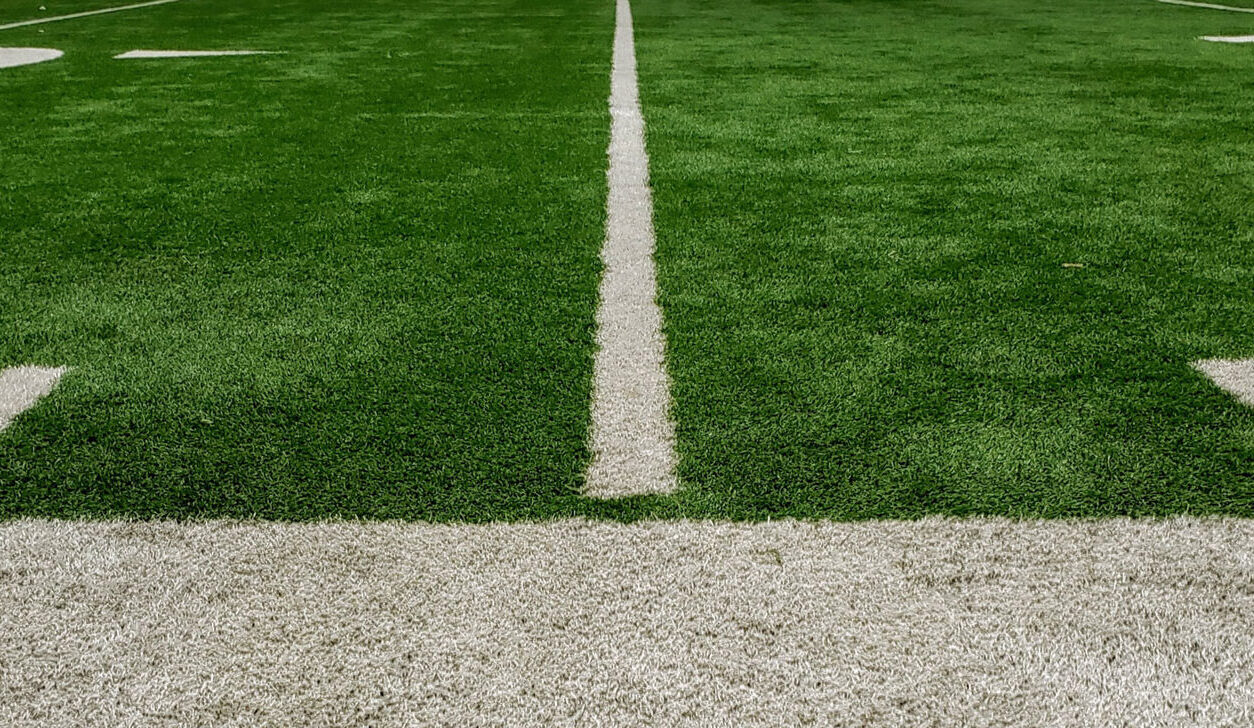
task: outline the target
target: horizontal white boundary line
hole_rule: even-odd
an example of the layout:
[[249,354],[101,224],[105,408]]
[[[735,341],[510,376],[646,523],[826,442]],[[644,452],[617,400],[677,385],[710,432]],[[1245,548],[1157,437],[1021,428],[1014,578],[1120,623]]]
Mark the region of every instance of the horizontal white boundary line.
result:
[[146,59],[233,56],[261,55],[280,54],[284,52],[280,51],[246,50],[132,50],[114,56],[113,59]]
[[1225,43],[1254,43],[1254,35],[1246,35],[1244,36],[1200,36],[1200,39],[1207,41]]
[[33,406],[39,399],[51,392],[67,369],[32,366],[20,366],[0,370],[0,430],[4,429],[22,413]]
[[26,26],[47,23],[121,11],[165,4],[180,1],[178,0],[148,0],[150,1],[70,14],[45,18],[39,18],[0,25],[0,30],[4,30]]
[[601,498],[672,492],[677,488],[674,425],[670,418],[670,384],[665,368],[665,344],[653,256],[655,240],[643,116],[640,108],[631,12],[628,0],[618,0],[612,63],[610,106],[611,130],[609,146],[607,228],[601,256],[604,268],[597,314],[597,340],[591,410],[590,447],[592,455],[585,481],[585,495]]
[[0,523],[0,654],[0,726],[40,728],[92,715],[150,728],[237,725],[371,725],[643,726],[924,725],[1214,726],[1247,724],[1254,695],[1254,521],[1234,519],[1031,521],[931,518],[913,522],[613,523],[574,520],[519,524],[58,522],[37,520]]
[[53,60],[64,56],[63,51],[45,48],[26,48],[0,47],[0,68],[8,68],[38,63]]
[[1247,359],[1212,359],[1195,361],[1193,366],[1213,381],[1217,386],[1231,394],[1244,404],[1254,407],[1254,358]]
[[1248,8],[1236,7],[1200,2],[1194,2],[1190,0],[1157,0],[1158,2],[1175,5],[1194,7],[1244,13],[1254,13],[1254,8]]

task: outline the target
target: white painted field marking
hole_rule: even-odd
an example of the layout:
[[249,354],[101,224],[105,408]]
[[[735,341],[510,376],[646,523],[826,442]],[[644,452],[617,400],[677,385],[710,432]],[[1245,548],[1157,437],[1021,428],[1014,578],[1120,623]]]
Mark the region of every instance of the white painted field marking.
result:
[[146,59],[233,56],[279,54],[283,51],[241,50],[132,50],[114,56],[113,59]]
[[19,415],[31,407],[42,397],[50,393],[67,369],[30,366],[18,366],[0,371],[0,430],[5,429]]
[[55,49],[39,48],[0,48],[0,68],[7,68],[37,63],[52,60],[62,56],[63,52]]
[[1208,377],[1218,386],[1233,395],[1244,404],[1254,407],[1254,358],[1234,360],[1215,359],[1195,361],[1193,366]]
[[1227,11],[1247,13],[1254,13],[1254,8],[1248,8],[1236,7],[1200,2],[1194,2],[1190,0],[1156,0],[1159,2],[1169,4]]
[[261,725],[471,726],[475,725],[705,728],[834,724],[881,726],[1249,726],[1254,696],[1254,520],[1209,518],[1053,520],[927,518],[920,521],[722,523],[683,521],[626,524],[563,520],[539,523],[441,524],[356,521],[305,523],[16,520],[0,525],[0,626],[0,724],[7,728],[48,728],[85,715],[109,716],[108,724],[168,728]]
[[1201,36],[1200,39],[1213,42],[1230,43],[1254,43],[1254,35],[1246,35],[1244,36]]
[[669,416],[670,388],[665,366],[665,346],[653,255],[655,244],[643,118],[639,101],[631,10],[628,0],[618,0],[612,65],[610,105],[611,137],[609,146],[607,230],[601,256],[605,268],[600,287],[600,303],[596,314],[598,351],[595,358],[590,441],[592,456],[586,479],[586,495],[601,498],[672,492],[676,489],[674,426]]
[[47,23],[121,11],[165,4],[180,1],[178,0],[149,0],[148,2],[144,2],[58,16],[21,21],[0,25],[0,30],[4,30],[32,25]]

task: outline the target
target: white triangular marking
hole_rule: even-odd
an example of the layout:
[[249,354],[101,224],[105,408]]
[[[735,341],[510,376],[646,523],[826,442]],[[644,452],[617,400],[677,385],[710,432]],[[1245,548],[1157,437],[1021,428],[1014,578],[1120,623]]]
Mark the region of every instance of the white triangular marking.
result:
[[31,407],[42,397],[50,393],[68,369],[63,367],[55,368],[32,366],[18,366],[0,371],[0,430],[4,429],[19,415]]
[[279,51],[244,50],[131,50],[115,56],[114,59],[144,59],[231,56],[260,55],[283,53]]
[[48,61],[61,57],[63,52],[55,49],[39,48],[0,48],[0,68],[14,67]]
[[1254,358],[1237,360],[1213,359],[1194,362],[1194,367],[1206,375],[1218,386],[1233,395],[1244,404],[1254,407]]

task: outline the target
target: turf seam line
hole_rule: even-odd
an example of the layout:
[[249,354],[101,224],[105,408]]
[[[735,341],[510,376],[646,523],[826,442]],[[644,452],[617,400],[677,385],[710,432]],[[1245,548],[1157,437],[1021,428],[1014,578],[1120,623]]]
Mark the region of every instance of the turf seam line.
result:
[[33,366],[18,366],[0,370],[0,431],[2,431],[24,412],[34,406],[37,401],[51,392],[68,369]]
[[127,10],[178,2],[180,0],[150,0],[145,2],[81,12],[59,16],[26,20],[0,25],[0,30],[5,30],[32,25],[47,23]]
[[585,492],[589,497],[606,498],[673,492],[677,487],[674,425],[670,418],[670,385],[665,366],[665,346],[654,259],[655,240],[643,117],[640,105],[630,0],[617,0],[609,106],[611,125],[607,179],[608,187],[606,232],[601,257],[604,267],[597,313],[597,340],[591,410],[590,447],[592,454],[585,481]]
[[1157,0],[1157,2],[1168,4],[1192,7],[1247,13],[1254,13],[1254,8],[1245,8],[1228,6],[1201,2],[1194,2],[1190,0]]

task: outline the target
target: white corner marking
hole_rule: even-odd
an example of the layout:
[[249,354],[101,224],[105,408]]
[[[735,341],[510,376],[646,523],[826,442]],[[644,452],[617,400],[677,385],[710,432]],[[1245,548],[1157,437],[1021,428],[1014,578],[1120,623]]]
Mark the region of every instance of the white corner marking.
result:
[[68,369],[63,367],[53,368],[33,366],[19,366],[0,370],[0,430],[4,430],[22,413],[30,408],[41,398],[49,394]]
[[1233,360],[1225,359],[1214,359],[1195,361],[1193,366],[1213,381],[1217,386],[1231,394],[1244,404],[1254,407],[1254,358]]

